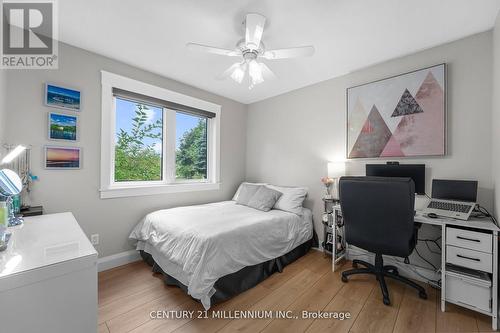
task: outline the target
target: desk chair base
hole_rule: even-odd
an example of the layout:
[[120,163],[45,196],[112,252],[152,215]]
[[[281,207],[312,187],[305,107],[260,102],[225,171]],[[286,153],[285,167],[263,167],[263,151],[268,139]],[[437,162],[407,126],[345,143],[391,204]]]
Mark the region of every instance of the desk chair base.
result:
[[[356,274],[374,274],[379,282],[383,297],[383,303],[386,305],[390,305],[390,301],[389,294],[385,280],[385,276],[404,283],[416,289],[419,293],[419,297],[423,299],[427,299],[427,295],[425,290],[423,287],[408,279],[399,275],[398,269],[394,266],[390,265],[384,266],[382,256],[381,254],[376,254],[375,259],[375,265],[369,263],[361,260],[353,260],[353,267],[355,268],[341,273],[342,277],[341,278],[344,283],[348,282],[348,276]],[[357,268],[359,265],[366,266],[362,268]]]

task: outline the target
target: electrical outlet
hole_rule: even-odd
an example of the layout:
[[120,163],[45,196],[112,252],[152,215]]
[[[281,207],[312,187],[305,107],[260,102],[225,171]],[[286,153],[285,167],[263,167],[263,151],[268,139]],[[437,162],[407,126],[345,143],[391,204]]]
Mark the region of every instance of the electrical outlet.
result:
[[98,245],[99,243],[99,234],[92,234],[90,238],[91,244],[94,245]]

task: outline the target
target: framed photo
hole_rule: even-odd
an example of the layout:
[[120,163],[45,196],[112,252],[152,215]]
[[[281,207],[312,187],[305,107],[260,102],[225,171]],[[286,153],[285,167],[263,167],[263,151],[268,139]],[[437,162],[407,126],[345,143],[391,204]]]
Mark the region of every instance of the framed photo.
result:
[[46,146],[44,147],[45,153],[45,168],[48,169],[60,170],[73,169],[81,169],[82,157],[82,149],[77,147]]
[[445,64],[437,65],[347,89],[347,158],[379,158],[435,156],[443,156],[446,152],[446,68]]
[[78,141],[79,136],[78,123],[78,116],[58,113],[52,112],[48,112],[48,136],[50,140],[70,141],[74,142]]
[[45,105],[51,107],[63,109],[73,111],[81,111],[81,92],[76,90],[62,87],[48,83],[45,83]]
[[332,233],[328,233],[327,236],[327,243],[332,244],[333,244],[333,235]]

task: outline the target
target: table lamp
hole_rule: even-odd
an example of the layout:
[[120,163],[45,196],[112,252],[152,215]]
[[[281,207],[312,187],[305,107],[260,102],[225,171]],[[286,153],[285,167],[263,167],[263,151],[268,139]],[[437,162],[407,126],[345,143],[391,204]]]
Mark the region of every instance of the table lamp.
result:
[[26,147],[22,145],[18,145],[13,149],[7,153],[7,154],[2,160],[0,164],[6,164],[10,163],[16,158],[23,152],[26,150]]
[[335,161],[333,162],[329,162],[328,165],[328,176],[335,180],[334,181],[332,185],[333,186],[332,195],[332,199],[336,201],[340,200],[339,199],[338,188],[338,181],[340,177],[345,175],[345,162],[343,161]]

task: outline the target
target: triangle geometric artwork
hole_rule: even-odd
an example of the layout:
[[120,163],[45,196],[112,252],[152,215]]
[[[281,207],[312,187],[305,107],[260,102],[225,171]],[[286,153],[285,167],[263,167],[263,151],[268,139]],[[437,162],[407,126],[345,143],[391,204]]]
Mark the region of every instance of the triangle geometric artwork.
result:
[[375,105],[373,105],[368,117],[350,153],[349,158],[358,158],[374,156],[380,156],[380,155],[386,146],[392,135],[391,131],[390,131]]
[[394,111],[391,116],[391,117],[395,117],[407,115],[411,114],[424,112],[408,90],[406,88],[398,103]]
[[368,113],[365,109],[360,100],[358,99],[354,105],[353,109],[349,116],[348,123],[349,125],[347,129],[347,134],[349,138],[349,142],[355,142],[361,131],[368,117]]
[[405,156],[404,152],[402,151],[400,143],[396,140],[396,139],[393,134],[384,149],[380,155],[380,157],[400,157]]
[[[445,102],[446,98],[445,75],[445,63],[387,79],[347,89],[347,158],[385,158],[423,156],[443,156],[446,152],[445,141],[446,125]],[[365,111],[363,105],[372,107],[367,117],[364,121]]]
[[394,136],[399,143],[404,154],[412,156],[433,155],[443,155],[445,152],[444,141],[445,143],[445,129],[444,118],[441,114],[442,105],[444,105],[444,92],[432,73],[429,73],[420,87],[416,95],[416,99],[420,105],[424,108],[425,112],[418,114],[410,114],[401,117],[401,120],[394,132]]

